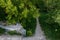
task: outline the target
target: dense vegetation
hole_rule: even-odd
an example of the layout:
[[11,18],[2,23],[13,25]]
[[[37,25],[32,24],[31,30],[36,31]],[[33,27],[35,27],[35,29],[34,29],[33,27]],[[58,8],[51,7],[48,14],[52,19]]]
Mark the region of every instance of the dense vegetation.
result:
[[27,34],[25,35],[29,35],[28,36],[33,34],[35,30],[36,26],[36,18],[39,17],[39,10],[35,7],[37,6],[33,5],[33,3],[29,0],[0,0],[0,21],[5,21],[7,25],[8,24],[9,25],[10,24],[14,24],[19,23],[27,30]]
[[[31,35],[35,32],[36,24],[36,19],[38,16],[39,18],[40,23],[42,27],[42,28],[47,36],[47,38],[50,38],[52,40],[59,40],[60,38],[60,0],[0,0],[0,21],[2,21],[2,20],[7,22],[7,24],[14,24],[18,22],[21,23],[22,26],[27,30],[27,34],[28,36]],[[40,16],[41,17],[39,17],[39,16]]]
[[[60,5],[59,4],[60,4],[60,0],[43,0],[42,3],[39,4],[38,6],[40,8],[40,12],[42,13],[40,14],[41,16],[39,17],[39,20],[43,30],[44,30],[45,34],[46,34],[48,39],[50,38],[51,40],[60,40]],[[40,5],[40,4],[42,4],[42,5]],[[40,6],[42,6],[40,7]],[[43,3],[43,4],[42,3]],[[42,8],[41,8],[42,7]]]

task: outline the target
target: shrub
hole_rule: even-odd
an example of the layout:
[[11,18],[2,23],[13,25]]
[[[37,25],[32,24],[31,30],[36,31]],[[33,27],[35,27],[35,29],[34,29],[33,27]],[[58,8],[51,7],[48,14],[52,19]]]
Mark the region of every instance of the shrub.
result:
[[[16,24],[18,22],[18,23],[21,23],[21,24],[27,31],[29,30],[32,29],[32,30],[34,29],[35,30],[35,26],[36,26],[36,18],[39,17],[39,11],[36,7],[30,0],[0,0],[0,8],[2,9],[0,10],[2,14],[1,15],[4,15],[0,17],[0,20],[5,20],[7,24]],[[33,31],[31,31],[33,33]],[[2,10],[2,11],[1,10]]]

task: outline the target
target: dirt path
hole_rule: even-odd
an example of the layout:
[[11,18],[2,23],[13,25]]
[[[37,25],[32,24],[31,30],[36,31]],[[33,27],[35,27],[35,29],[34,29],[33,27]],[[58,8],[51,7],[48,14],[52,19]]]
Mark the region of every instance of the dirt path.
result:
[[45,35],[44,37],[43,31],[42,31],[40,26],[39,23],[38,18],[37,20],[37,25],[35,35],[31,37],[27,37],[17,36],[11,36],[7,35],[3,36],[5,35],[0,36],[0,40],[46,40]]

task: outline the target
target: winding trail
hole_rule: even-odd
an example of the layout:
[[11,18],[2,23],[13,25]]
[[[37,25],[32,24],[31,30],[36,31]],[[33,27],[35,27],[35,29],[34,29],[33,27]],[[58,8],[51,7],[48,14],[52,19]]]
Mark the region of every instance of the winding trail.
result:
[[41,31],[41,27],[40,27],[38,19],[37,20],[37,24],[36,31],[34,35],[35,36],[30,37],[26,37],[18,36],[14,35],[16,36],[4,35],[0,36],[0,40],[46,40],[45,36],[42,30]]

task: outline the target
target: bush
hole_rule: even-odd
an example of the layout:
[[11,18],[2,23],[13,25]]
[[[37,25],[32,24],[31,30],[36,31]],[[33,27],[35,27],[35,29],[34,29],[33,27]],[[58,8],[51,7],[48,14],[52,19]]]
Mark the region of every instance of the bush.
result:
[[[2,9],[0,10],[1,14],[0,20],[3,20],[6,21],[6,23],[9,25],[9,24],[16,24],[18,22],[18,23],[21,23],[22,26],[28,31],[28,30],[33,30],[31,32],[34,33],[35,27],[36,26],[36,18],[39,17],[39,11],[36,7],[30,0],[0,0],[0,9]],[[1,10],[3,10],[1,11]],[[2,15],[4,15],[2,16]],[[34,29],[34,30],[33,29]],[[27,32],[28,33],[28,32]]]

